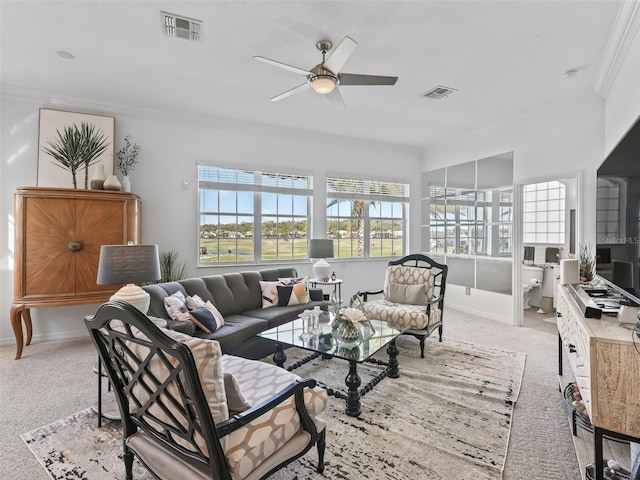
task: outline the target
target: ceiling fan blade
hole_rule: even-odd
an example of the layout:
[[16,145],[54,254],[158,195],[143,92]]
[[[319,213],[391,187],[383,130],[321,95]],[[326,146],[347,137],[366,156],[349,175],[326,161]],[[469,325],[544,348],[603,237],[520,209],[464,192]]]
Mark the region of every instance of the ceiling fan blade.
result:
[[338,88],[334,88],[334,90],[330,93],[326,95],[326,96],[329,101],[336,109],[341,110],[346,109],[346,105],[340,93]]
[[344,38],[336,48],[329,56],[322,66],[336,75],[344,65],[355,49],[358,44],[354,40],[347,36],[344,37]]
[[270,101],[275,102],[281,100],[294,94],[310,88],[310,84],[306,82],[302,84],[274,97],[270,99]]
[[340,85],[394,85],[399,77],[386,76],[366,75],[343,73],[338,75]]
[[311,73],[310,71],[306,70],[293,66],[284,63],[269,59],[265,57],[259,56],[253,56],[252,58],[259,61],[281,68],[298,74],[305,75],[310,75]]

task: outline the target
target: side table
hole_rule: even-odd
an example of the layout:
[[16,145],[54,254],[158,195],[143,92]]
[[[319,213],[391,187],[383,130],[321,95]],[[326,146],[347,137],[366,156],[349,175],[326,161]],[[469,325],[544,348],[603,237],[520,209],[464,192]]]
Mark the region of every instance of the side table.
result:
[[329,280],[325,281],[320,279],[309,279],[312,288],[316,288],[318,285],[323,286],[333,286],[334,291],[333,292],[336,299],[341,304],[342,297],[341,286],[343,282],[343,279]]

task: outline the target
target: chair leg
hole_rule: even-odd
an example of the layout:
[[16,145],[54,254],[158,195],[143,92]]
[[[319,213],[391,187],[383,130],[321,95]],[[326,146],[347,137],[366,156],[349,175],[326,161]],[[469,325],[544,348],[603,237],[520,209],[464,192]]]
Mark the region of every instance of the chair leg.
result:
[[319,435],[316,443],[318,455],[318,460],[317,473],[323,473],[324,469],[324,457],[326,442],[326,426]]
[[443,327],[441,324],[438,328],[439,334],[439,342],[442,343],[442,339]]
[[125,480],[133,480],[133,476],[132,471],[134,457],[131,450],[125,446],[124,449],[124,453],[125,475]]
[[421,354],[421,358],[424,358],[425,340],[425,336],[423,335],[419,337],[420,346]]

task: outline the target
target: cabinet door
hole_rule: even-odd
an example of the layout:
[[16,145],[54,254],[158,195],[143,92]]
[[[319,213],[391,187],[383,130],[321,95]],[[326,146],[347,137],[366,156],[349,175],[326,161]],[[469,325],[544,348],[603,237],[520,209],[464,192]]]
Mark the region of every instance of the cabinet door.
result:
[[25,199],[24,231],[24,250],[23,254],[24,264],[21,281],[22,296],[75,295],[75,254],[67,248],[68,243],[75,239],[75,201],[61,198],[34,197]]
[[127,205],[125,201],[117,200],[91,199],[77,199],[76,204],[76,238],[83,243],[83,248],[76,255],[76,283],[75,288],[77,294],[106,291],[112,291],[119,286],[100,285],[96,284],[100,250],[101,245],[119,245],[127,243]]

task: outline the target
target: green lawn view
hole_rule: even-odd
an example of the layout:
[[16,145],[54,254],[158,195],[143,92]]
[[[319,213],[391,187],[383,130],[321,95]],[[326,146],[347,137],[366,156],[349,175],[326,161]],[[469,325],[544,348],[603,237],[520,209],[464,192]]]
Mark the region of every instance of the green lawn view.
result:
[[[200,255],[200,263],[223,263],[254,262],[253,248],[255,239],[247,238],[238,239],[228,238],[222,239],[200,239],[200,249],[206,249],[207,253]],[[268,261],[279,260],[303,260],[307,258],[308,242],[307,238],[289,239],[270,239],[262,239],[262,260]],[[370,239],[371,248],[370,257],[383,257],[395,255],[399,256],[403,255],[402,246],[402,239]],[[335,257],[344,258],[357,258],[357,239],[346,239],[334,240],[334,251]]]

